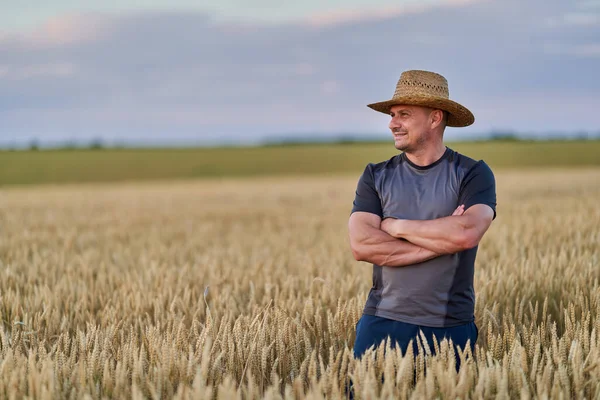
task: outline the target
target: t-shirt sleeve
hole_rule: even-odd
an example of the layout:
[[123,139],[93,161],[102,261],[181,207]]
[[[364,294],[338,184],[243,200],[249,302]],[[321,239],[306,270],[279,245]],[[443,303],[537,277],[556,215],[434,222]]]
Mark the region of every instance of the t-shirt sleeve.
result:
[[373,213],[383,218],[383,215],[380,198],[375,188],[373,173],[373,164],[368,164],[358,182],[352,209],[352,213],[359,211]]
[[491,207],[494,212],[494,220],[496,217],[496,201],[495,178],[493,173],[487,164],[483,161],[479,161],[468,171],[461,184],[459,199],[459,204],[464,204],[466,210],[470,207],[476,204],[485,204]]

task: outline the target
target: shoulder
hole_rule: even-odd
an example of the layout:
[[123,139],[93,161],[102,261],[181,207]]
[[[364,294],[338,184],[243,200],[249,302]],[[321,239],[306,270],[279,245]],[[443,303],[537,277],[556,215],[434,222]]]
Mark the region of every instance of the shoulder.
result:
[[491,176],[493,177],[493,173],[491,169],[488,165],[484,160],[476,160],[472,158],[451,149],[450,159],[449,161],[455,164],[457,170],[462,178],[475,174],[479,175],[481,174]]
[[403,161],[402,153],[394,156],[387,160],[376,163],[371,163],[367,164],[365,171],[369,171],[373,175],[384,172],[388,170],[397,168]]
[[479,162],[472,158],[458,152],[454,150],[450,149],[449,161],[453,163],[460,169],[465,170],[469,170],[475,166]]

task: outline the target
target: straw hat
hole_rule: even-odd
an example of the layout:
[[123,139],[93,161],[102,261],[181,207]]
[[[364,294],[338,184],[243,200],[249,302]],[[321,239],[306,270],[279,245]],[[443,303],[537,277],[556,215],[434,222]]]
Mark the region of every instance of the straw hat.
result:
[[447,126],[456,127],[464,127],[473,124],[474,120],[473,114],[465,107],[449,99],[448,82],[442,75],[428,71],[414,70],[410,70],[402,73],[400,78],[397,84],[395,92],[391,100],[370,104],[367,106],[377,111],[388,114],[390,113],[390,108],[395,105],[412,105],[423,106],[443,110],[448,112],[448,117]]

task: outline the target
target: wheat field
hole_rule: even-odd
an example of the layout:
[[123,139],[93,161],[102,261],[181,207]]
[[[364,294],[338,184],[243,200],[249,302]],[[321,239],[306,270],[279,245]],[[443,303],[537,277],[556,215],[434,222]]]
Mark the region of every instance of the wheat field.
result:
[[79,185],[0,189],[0,398],[94,398],[175,399],[344,398],[348,379],[352,379],[356,398],[600,398],[600,169],[504,171],[495,172],[498,186],[498,217],[481,243],[476,264],[476,319],[480,333],[474,358],[464,354],[460,372],[454,370],[452,346],[439,342],[436,356],[421,353],[417,358],[382,347],[357,361],[351,357],[356,325],[371,283],[371,266],[352,259],[347,238],[347,222],[358,176],[236,179],[158,183]]

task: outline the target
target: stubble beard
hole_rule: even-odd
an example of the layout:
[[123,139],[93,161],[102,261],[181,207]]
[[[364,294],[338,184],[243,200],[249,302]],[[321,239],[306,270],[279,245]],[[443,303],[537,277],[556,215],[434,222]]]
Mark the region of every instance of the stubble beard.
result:
[[[394,140],[394,145],[396,149],[402,152],[409,152],[409,153],[415,150],[415,144],[410,142],[410,140],[406,140],[409,138],[407,136],[404,141],[399,144],[397,144]],[[417,145],[420,143],[416,143]]]
[[394,141],[394,145],[397,150],[407,153],[411,153],[415,152],[420,149],[427,146],[428,140],[428,136],[426,135],[422,135],[416,139],[416,143],[408,143],[397,145]]
[[394,144],[395,148],[400,151],[405,152],[410,149],[411,146],[407,144],[403,145],[398,145]]
[[394,147],[398,150],[404,152],[411,149],[410,141],[409,141],[407,136],[405,137],[401,143],[402,144],[397,144],[397,142],[395,136],[393,136],[394,143]]

